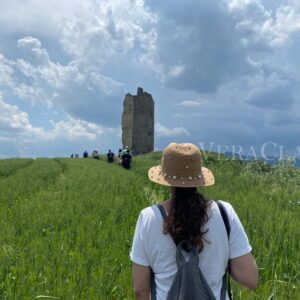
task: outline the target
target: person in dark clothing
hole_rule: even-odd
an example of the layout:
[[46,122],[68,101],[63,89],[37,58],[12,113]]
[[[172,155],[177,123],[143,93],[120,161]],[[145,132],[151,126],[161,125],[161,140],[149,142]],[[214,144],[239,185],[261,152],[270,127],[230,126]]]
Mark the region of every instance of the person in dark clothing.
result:
[[128,149],[127,150],[122,152],[121,159],[121,163],[122,167],[126,169],[130,169],[131,165],[132,157]]
[[121,158],[121,154],[123,150],[121,149],[119,149],[118,157]]
[[85,150],[83,154],[84,159],[85,158],[88,158],[88,152]]
[[99,154],[97,150],[94,150],[92,154],[93,158],[99,160]]
[[107,154],[107,162],[112,163],[113,163],[114,159],[114,154],[111,150],[110,148]]

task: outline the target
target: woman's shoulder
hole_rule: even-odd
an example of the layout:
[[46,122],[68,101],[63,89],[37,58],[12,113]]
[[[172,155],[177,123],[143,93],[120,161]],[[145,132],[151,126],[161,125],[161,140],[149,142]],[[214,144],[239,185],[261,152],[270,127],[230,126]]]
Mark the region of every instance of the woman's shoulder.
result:
[[219,213],[219,209],[217,203],[218,202],[220,202],[223,207],[224,207],[229,219],[230,219],[236,215],[236,213],[231,203],[223,200],[211,200],[211,204],[210,206],[213,213]]
[[159,210],[156,205],[152,205],[147,207],[146,207],[141,210],[140,213],[140,217],[142,217],[146,222],[146,220],[149,221],[153,219],[157,218]]
[[140,213],[141,214],[144,216],[150,216],[154,214],[155,206],[156,205],[151,205],[153,206],[149,206],[142,209]]
[[213,201],[215,205],[216,208],[217,206],[217,202],[219,202],[227,209],[231,209],[229,210],[233,209],[232,204],[229,202],[224,200],[218,199],[220,200],[213,200]]
[[138,226],[140,229],[141,230],[151,231],[155,228],[161,226],[160,219],[162,220],[158,207],[155,206],[157,205],[153,205],[143,208],[140,212],[140,214],[138,220]]

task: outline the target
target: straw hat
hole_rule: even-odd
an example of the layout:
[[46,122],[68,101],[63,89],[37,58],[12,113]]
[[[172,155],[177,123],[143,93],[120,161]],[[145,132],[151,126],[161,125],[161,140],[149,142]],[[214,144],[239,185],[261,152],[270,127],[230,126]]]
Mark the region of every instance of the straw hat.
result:
[[199,148],[193,144],[189,143],[180,144],[172,143],[167,146],[163,152],[162,160],[162,164],[149,169],[148,174],[149,179],[154,182],[165,186],[182,187],[192,187],[209,186],[215,184],[214,176],[210,170],[202,166],[201,154]]

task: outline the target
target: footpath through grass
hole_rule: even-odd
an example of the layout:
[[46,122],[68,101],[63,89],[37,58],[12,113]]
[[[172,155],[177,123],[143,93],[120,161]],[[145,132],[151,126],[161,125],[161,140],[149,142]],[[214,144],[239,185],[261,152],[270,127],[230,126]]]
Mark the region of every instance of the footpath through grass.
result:
[[[90,159],[66,159],[0,160],[0,299],[33,299],[54,297],[58,299],[133,299],[131,279],[131,264],[128,257],[136,220],[140,209],[168,198],[168,189],[149,182],[147,178],[147,169],[160,162],[161,153],[153,153],[135,158],[132,170],[128,171],[121,168],[116,165]],[[246,229],[258,263],[261,277],[260,286],[255,293],[251,293],[237,285],[233,286],[235,299],[300,299],[300,220],[300,172],[289,167],[269,168],[259,163],[244,164],[238,161],[219,159],[211,153],[205,160],[205,165],[212,169],[216,178],[216,185],[201,191],[213,199],[221,199],[231,202],[235,208]]]

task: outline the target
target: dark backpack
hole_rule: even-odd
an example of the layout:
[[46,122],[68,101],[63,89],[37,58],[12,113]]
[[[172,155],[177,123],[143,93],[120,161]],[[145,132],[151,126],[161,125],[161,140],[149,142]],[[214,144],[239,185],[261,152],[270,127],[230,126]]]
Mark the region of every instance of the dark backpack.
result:
[[[184,242],[181,242],[177,247],[176,252],[177,272],[174,280],[168,293],[166,300],[216,300],[216,299],[202,273],[199,267],[199,255],[197,250],[193,245],[188,245],[191,250],[188,254],[186,258],[183,254],[184,249],[182,248]],[[228,237],[229,239],[230,230],[230,226],[227,214],[225,209],[221,202],[217,201],[218,206],[225,225]],[[226,300],[226,286],[228,282],[228,291],[229,297],[231,300],[231,295],[229,278],[226,271],[223,277],[223,282],[221,292],[221,300]],[[151,299],[156,300],[156,291],[154,274],[151,269]],[[157,205],[161,213],[164,221],[167,217],[164,209],[161,205]]]
[[129,153],[126,153],[121,156],[122,162],[122,166],[127,169],[131,168],[130,167],[132,157],[131,156]]

